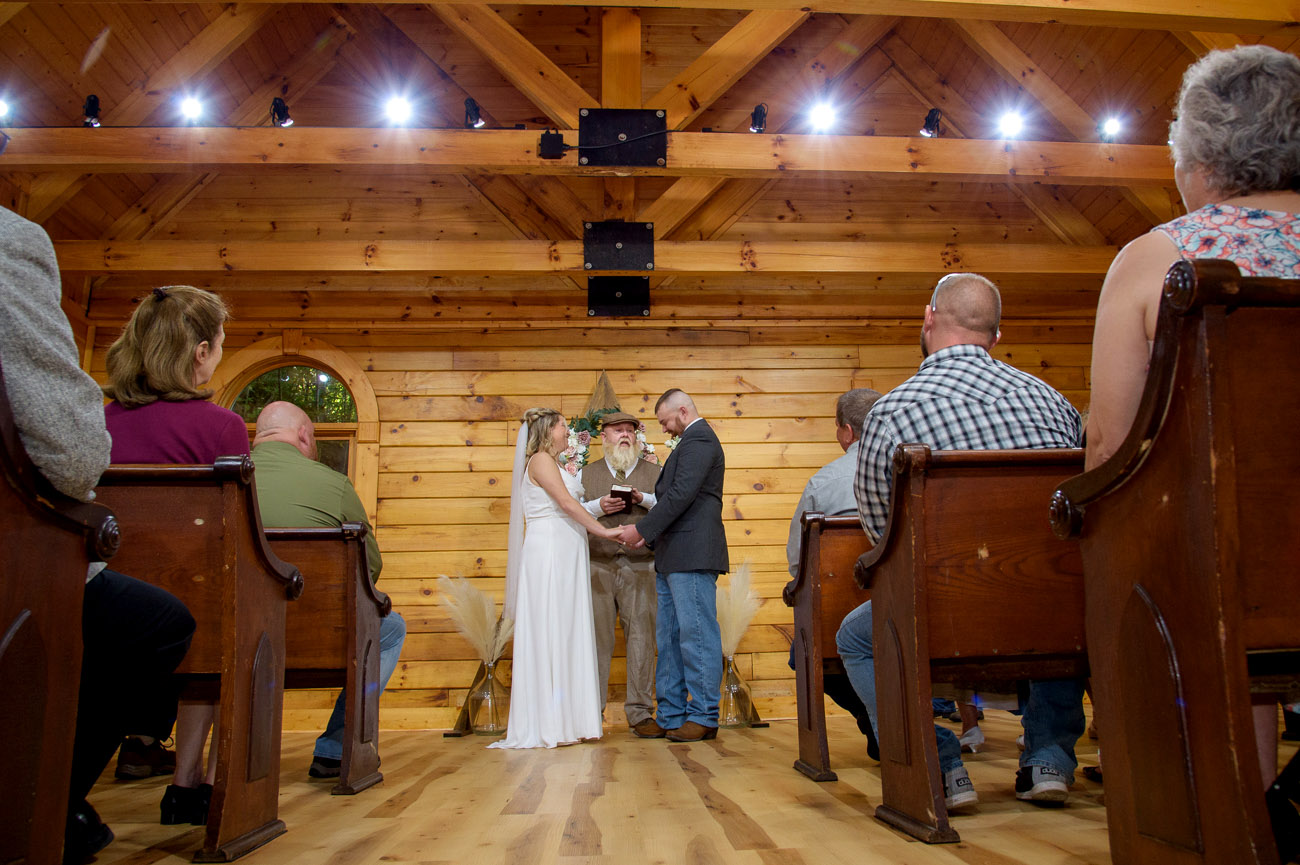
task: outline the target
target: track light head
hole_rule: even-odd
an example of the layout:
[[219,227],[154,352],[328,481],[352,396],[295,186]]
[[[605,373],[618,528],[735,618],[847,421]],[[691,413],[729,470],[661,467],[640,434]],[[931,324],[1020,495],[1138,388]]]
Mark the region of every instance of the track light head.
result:
[[942,113],[940,109],[936,108],[931,108],[927,114],[919,134],[928,138],[942,136],[942,130],[941,123]]
[[484,126],[486,122],[481,116],[481,110],[479,104],[471,97],[467,97],[464,102],[465,109],[464,128],[480,128]]
[[765,103],[760,103],[754,107],[751,117],[750,133],[761,133],[765,132],[767,119],[768,109]]
[[83,105],[83,127],[98,127],[102,124],[99,118],[100,110],[100,103],[97,94],[88,95]]
[[274,97],[270,107],[270,114],[272,125],[279,127],[286,128],[292,126],[294,122],[290,116],[287,104],[283,98],[279,97]]

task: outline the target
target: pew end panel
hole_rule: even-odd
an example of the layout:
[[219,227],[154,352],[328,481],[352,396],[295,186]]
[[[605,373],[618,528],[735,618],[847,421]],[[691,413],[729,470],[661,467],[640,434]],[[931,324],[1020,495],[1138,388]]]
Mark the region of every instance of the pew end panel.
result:
[[838,778],[830,766],[825,716],[824,675],[843,673],[834,637],[845,615],[869,597],[852,582],[853,565],[870,544],[857,516],[827,516],[818,512],[808,512],[801,517],[801,553],[798,573],[783,590],[783,601],[794,608],[794,649],[799,747],[799,755],[794,767],[815,781],[834,781]]
[[32,462],[21,441],[0,371],[0,513],[0,539],[4,564],[0,587],[0,727],[10,735],[11,759],[7,761],[3,813],[0,823],[0,862],[22,861],[36,865],[54,865],[62,861],[63,832],[49,832],[49,826],[64,826],[71,773],[82,656],[82,608],[88,563],[112,558],[118,547],[118,526],[114,514],[103,505],[76,501],[56,491]]
[[265,531],[274,553],[293,564],[306,576],[303,596],[288,609],[286,629],[286,688],[343,686],[346,690],[344,750],[339,780],[331,790],[335,795],[355,794],[380,782],[378,742],[380,619],[392,611],[391,599],[377,590],[370,578],[365,547],[366,525],[347,521],[337,528],[269,528]]
[[880,543],[863,557],[859,565],[871,581],[883,801],[876,817],[927,843],[949,843],[961,840],[948,819],[932,721],[931,696],[934,681],[1006,689],[1007,683],[1028,678],[1079,678],[1087,675],[1084,634],[1082,568],[1077,546],[1064,546],[1054,539],[1040,504],[1061,479],[1082,466],[1083,452],[1078,449],[939,451],[911,443],[896,450],[889,522]]
[[1058,536],[1079,539],[1088,576],[1086,608],[1098,727],[1109,752],[1126,758],[1106,762],[1107,811],[1112,853],[1117,863],[1276,863],[1278,859],[1263,797],[1250,702],[1252,689],[1277,692],[1294,689],[1300,668],[1295,623],[1300,616],[1300,551],[1294,542],[1300,524],[1292,493],[1300,465],[1293,432],[1300,424],[1300,405],[1291,397],[1300,368],[1293,337],[1300,327],[1300,280],[1244,278],[1230,261],[1176,262],[1166,277],[1148,375],[1135,423],[1115,454],[1103,464],[1060,485],[1052,499],[1052,519]]
[[117,509],[129,552],[117,561],[128,573],[169,590],[185,603],[198,624],[191,648],[177,673],[193,677],[201,695],[204,684],[219,677],[218,761],[204,845],[194,856],[195,862],[232,861],[285,832],[285,825],[277,816],[284,671],[286,602],[302,594],[303,580],[297,569],[275,557],[262,533],[250,457],[222,457],[212,466],[155,465],[111,467],[100,480],[100,498]]

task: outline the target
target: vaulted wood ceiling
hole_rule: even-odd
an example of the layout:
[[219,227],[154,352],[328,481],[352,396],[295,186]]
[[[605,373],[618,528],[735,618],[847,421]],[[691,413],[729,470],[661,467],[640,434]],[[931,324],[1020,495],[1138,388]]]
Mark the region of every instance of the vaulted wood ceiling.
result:
[[[793,0],[678,0],[649,6],[326,3],[0,3],[0,96],[14,105],[0,162],[0,201],[43,223],[57,243],[71,301],[93,317],[118,318],[141,285],[165,277],[237,291],[258,290],[242,314],[290,321],[304,291],[414,293],[431,299],[550,303],[553,315],[583,315],[583,221],[619,218],[654,223],[657,293],[707,304],[700,291],[727,298],[709,317],[724,318],[737,297],[758,308],[783,292],[873,290],[881,316],[913,314],[912,294],[955,267],[989,272],[1039,311],[1087,310],[1115,248],[1179,211],[1164,140],[1182,70],[1207,49],[1260,41],[1294,52],[1300,45],[1297,6],[1281,0],[1093,0],[1085,5],[1065,0],[833,0],[810,9]],[[580,108],[662,108],[670,131],[666,166],[615,173],[535,155],[540,129],[557,127],[574,144]],[[840,122],[830,135],[810,132],[803,109],[823,95],[839,106]],[[395,91],[413,99],[417,117],[407,129],[387,128],[381,105]],[[205,127],[181,127],[175,102],[190,91],[207,100]],[[998,140],[996,118],[1011,106],[1025,112],[1028,128],[1015,142]],[[1099,143],[1096,124],[1113,112],[1127,121],[1120,144]],[[101,98],[104,127],[81,129],[81,105],[89,92]],[[274,96],[286,98],[296,126],[270,128],[267,107]],[[923,139],[916,132],[930,107],[943,110],[944,138]],[[486,128],[463,129],[465,97],[482,105]],[[770,107],[766,134],[747,131],[756,103]],[[401,306],[365,318],[402,318]]]

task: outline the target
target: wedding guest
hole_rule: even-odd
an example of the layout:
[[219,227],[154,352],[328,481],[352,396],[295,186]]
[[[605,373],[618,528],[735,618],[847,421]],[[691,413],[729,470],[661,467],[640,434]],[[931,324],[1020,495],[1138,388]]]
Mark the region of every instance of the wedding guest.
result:
[[[1133,425],[1144,386],[1164,277],[1171,265],[1182,259],[1216,258],[1232,260],[1245,276],[1300,278],[1300,58],[1261,44],[1210,53],[1186,70],[1170,129],[1175,181],[1189,213],[1156,228],[1125,246],[1111,265],[1104,282],[1097,311],[1091,369],[1091,399],[1086,450],[1086,467],[1098,466],[1115,453]],[[1267,786],[1277,774],[1277,712],[1275,699],[1261,694],[1254,712],[1258,760]]]
[[[219,456],[249,454],[246,426],[238,415],[209,401],[213,393],[205,387],[221,359],[228,310],[219,296],[197,288],[179,285],[156,288],[140,300],[125,328],[106,354],[108,382],[103,391],[112,400],[104,409],[107,426],[113,438],[111,460],[115,464],[212,464]],[[160,807],[162,824],[205,824],[216,770],[217,737],[214,728],[206,773],[202,764],[202,747],[215,718],[215,703],[199,701],[181,701],[176,723],[176,768],[172,784],[167,787]]]
[[[633,549],[594,535],[590,536],[591,585],[602,710],[607,699],[610,669],[615,640],[615,618],[621,622],[626,646],[626,685],[625,714],[632,733],[639,738],[664,738],[665,732],[654,720],[654,687],[656,664],[655,625],[656,602],[653,552],[647,548]],[[656,504],[653,488],[661,467],[641,457],[636,435],[642,424],[632,415],[618,410],[603,416],[600,435],[604,453],[603,459],[586,465],[579,474],[587,510],[602,526],[616,528],[641,520]],[[612,485],[630,486],[629,500],[611,494]]]
[[[166,736],[176,712],[177,682],[172,675],[188,649],[196,624],[184,605],[169,592],[111,570],[100,561],[89,568],[80,610],[83,647],[62,859],[70,865],[89,861],[115,838],[86,798],[128,730],[146,730]],[[72,331],[60,308],[61,286],[53,246],[42,228],[0,207],[0,297],[6,314],[0,316],[0,364],[4,377],[4,389],[23,448],[42,475],[59,492],[80,500],[93,500],[95,483],[108,463],[112,443],[105,426],[100,388],[80,367]],[[10,575],[6,578],[41,580],[38,568],[31,573]],[[67,606],[66,599],[50,597],[51,603]],[[59,831],[59,827],[43,826],[39,831]]]

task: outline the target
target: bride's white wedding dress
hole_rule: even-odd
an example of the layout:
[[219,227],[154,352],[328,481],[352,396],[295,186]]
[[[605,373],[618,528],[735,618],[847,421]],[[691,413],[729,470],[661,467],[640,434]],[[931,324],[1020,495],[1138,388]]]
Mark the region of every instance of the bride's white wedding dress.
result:
[[[548,748],[601,736],[602,725],[591,596],[588,540],[585,529],[561,510],[548,494],[525,474],[520,487],[526,524],[517,588],[510,709],[506,738],[488,746],[496,748]],[[561,469],[560,474],[570,494],[578,498],[583,490],[578,479]]]

